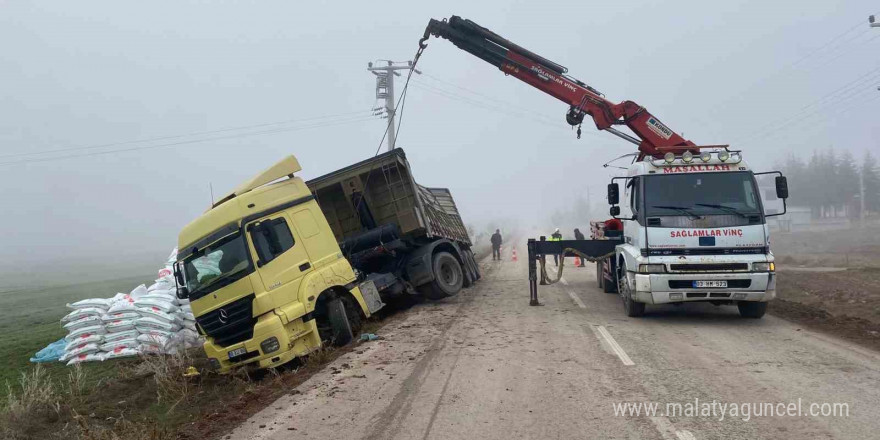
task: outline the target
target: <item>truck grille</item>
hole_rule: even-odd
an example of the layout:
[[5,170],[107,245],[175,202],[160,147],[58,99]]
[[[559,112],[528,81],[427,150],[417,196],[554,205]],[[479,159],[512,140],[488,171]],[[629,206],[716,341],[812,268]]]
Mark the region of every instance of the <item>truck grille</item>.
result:
[[713,272],[736,271],[747,271],[749,267],[748,263],[696,263],[694,264],[670,264],[670,270],[674,272]]
[[196,318],[199,325],[209,337],[213,338],[216,345],[226,347],[250,339],[253,335],[253,330],[257,320],[253,317],[252,304],[255,298],[254,293]]
[[[736,280],[727,280],[728,289],[743,289],[751,287],[751,279],[738,279]],[[669,280],[668,282],[670,289],[689,289],[693,288],[693,280]],[[716,287],[711,289],[717,289]]]

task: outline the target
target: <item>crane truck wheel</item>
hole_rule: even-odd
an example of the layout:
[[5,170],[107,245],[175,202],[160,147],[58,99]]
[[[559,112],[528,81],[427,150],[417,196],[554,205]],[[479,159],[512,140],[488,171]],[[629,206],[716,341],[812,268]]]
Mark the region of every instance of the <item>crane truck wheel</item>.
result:
[[[619,287],[619,283],[615,281],[610,281],[604,278],[604,265],[609,264],[609,260],[602,261],[602,271],[599,272],[600,282],[605,293],[612,294],[618,293]],[[613,273],[614,266],[612,265],[610,269]]]
[[759,319],[763,317],[766,311],[767,306],[767,302],[740,302],[737,304],[741,317],[746,318]]
[[632,295],[632,288],[629,282],[625,266],[621,266],[617,284],[618,289],[623,302],[625,312],[628,317],[640,317],[644,315],[645,308],[645,304],[633,300]]
[[424,286],[423,292],[427,298],[434,300],[438,300],[456,295],[461,290],[464,280],[464,276],[462,266],[454,256],[447,252],[438,252],[433,257],[433,262],[432,266],[434,275],[434,281]]

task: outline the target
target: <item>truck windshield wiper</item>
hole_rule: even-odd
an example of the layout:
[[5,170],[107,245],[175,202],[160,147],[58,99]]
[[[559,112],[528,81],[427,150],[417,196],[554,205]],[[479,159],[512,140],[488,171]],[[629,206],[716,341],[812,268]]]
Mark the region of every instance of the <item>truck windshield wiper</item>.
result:
[[711,204],[697,203],[694,205],[719,209],[728,212],[735,214],[744,218],[748,218],[749,216],[733,207],[724,205],[716,204]]
[[697,220],[704,218],[695,214],[687,208],[678,206],[658,205],[653,205],[650,207],[655,208],[675,210],[681,212],[685,214],[692,219]]

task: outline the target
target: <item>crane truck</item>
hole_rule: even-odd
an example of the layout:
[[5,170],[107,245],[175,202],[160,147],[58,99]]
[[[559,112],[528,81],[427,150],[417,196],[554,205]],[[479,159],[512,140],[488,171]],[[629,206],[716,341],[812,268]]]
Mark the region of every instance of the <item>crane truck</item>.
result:
[[[677,304],[700,301],[723,305],[737,305],[742,317],[759,318],[764,315],[768,301],[774,299],[776,286],[775,260],[770,248],[770,232],[765,218],[784,214],[788,190],[786,178],[779,172],[755,173],[744,159],[742,151],[731,150],[727,145],[699,146],[672,130],[644,107],[632,101],[612,102],[595,88],[567,74],[568,69],[520,46],[469,20],[454,15],[447,20],[431,19],[419,44],[419,56],[427,46],[426,42],[432,36],[448,40],[461,49],[495,66],[505,73],[567,104],[566,122],[577,129],[578,138],[586,116],[590,116],[597,129],[608,132],[638,146],[624,176],[612,178],[607,195],[612,219],[602,222],[602,234],[594,235],[594,241],[537,242],[539,253],[561,253],[568,249],[590,252],[597,258],[597,280],[605,292],[620,294],[626,315],[633,317],[644,315],[646,304]],[[755,175],[775,174],[776,197],[783,200],[783,211],[771,214],[765,213]],[[608,245],[597,241],[608,239],[618,241],[610,255],[596,253]],[[536,305],[534,258],[530,258],[530,284]],[[624,198],[621,204],[619,181],[624,184]],[[625,125],[632,134],[620,130]]]
[[382,309],[385,303],[405,296],[421,294],[433,300],[451,297],[481,278],[468,235],[449,190],[442,188],[428,188],[415,183],[404,151],[398,148],[306,182],[297,175],[302,169],[296,158],[291,155],[234,189],[180,231],[178,259],[174,266],[179,298],[190,300],[198,331],[207,338],[204,347],[210,368],[225,373],[237,367],[272,368],[303,356],[328,343],[344,345],[356,335],[362,321]]

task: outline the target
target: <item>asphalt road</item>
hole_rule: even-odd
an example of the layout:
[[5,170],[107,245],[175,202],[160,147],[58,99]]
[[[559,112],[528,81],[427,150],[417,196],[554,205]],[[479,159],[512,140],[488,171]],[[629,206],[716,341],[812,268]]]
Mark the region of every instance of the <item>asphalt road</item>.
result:
[[[417,306],[382,330],[382,340],[364,343],[230,433],[231,438],[266,439],[317,438],[360,439],[588,439],[621,438],[672,439],[754,439],[877,438],[880,427],[880,354],[769,316],[757,321],[741,319],[735,308],[706,305],[650,307],[644,318],[626,318],[618,296],[603,293],[596,287],[594,266],[566,269],[563,282],[540,288],[541,307],[529,307],[525,260],[512,263],[508,249],[502,262],[484,261],[482,282],[451,299]],[[654,415],[616,414],[615,403],[659,403]],[[822,411],[834,411],[834,404],[845,404],[848,415],[821,417]],[[785,414],[768,416],[768,405]]]

